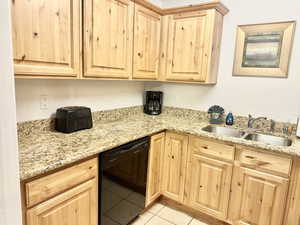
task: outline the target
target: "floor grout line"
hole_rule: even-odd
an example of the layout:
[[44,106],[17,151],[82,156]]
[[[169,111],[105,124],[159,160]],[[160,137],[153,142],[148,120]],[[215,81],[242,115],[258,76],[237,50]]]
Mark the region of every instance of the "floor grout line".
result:
[[[175,223],[162,217],[158,215],[156,216],[172,224],[177,225],[179,225]],[[184,225],[189,225],[193,218],[192,217],[191,221],[190,221],[186,224]]]
[[[179,225],[169,220],[162,217],[163,216],[157,215],[165,208],[170,208],[160,203],[160,204],[164,206],[155,213],[149,211],[151,208],[143,213],[142,215],[141,213],[141,216],[146,213],[152,214],[151,215],[151,217],[144,223],[142,224],[145,225],[150,224],[150,223],[154,218],[158,218],[169,223],[173,225]],[[197,220],[197,219],[183,212],[181,213],[183,213],[190,217],[190,219],[188,223],[184,225],[189,225],[191,224],[193,220]],[[210,224],[205,224],[208,225]],[[180,225],[182,225],[181,223]]]
[[[193,217],[189,215],[184,212],[182,212],[167,206],[164,207],[167,208],[168,208],[179,212],[184,214],[189,217],[191,217],[190,221],[186,224],[184,225],[189,225],[194,218]],[[176,225],[177,225],[177,224],[162,217],[158,215],[156,215],[162,219],[164,219],[164,220]]]
[[163,206],[160,210],[157,211],[156,215],[157,215],[167,206]]
[[161,216],[156,215],[156,217],[157,217],[167,222],[172,224],[176,225],[178,225],[166,219],[161,217]]
[[144,225],[148,224],[155,216],[153,213],[152,216]]
[[[167,206],[162,205],[164,206],[155,213],[152,212],[148,210],[149,212],[155,215],[157,215],[162,209],[166,207]],[[153,206],[150,208],[151,209]],[[161,203],[160,202],[160,204],[161,204]]]
[[190,223],[194,220],[193,216],[188,224],[188,225],[192,224]]

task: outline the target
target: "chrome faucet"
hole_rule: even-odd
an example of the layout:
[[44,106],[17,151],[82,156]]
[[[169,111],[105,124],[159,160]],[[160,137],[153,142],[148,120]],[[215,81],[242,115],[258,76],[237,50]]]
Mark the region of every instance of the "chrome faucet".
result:
[[249,114],[248,124],[248,128],[253,128],[253,125],[255,121],[262,120],[268,120],[266,119],[268,118],[264,117],[253,118],[252,115]]
[[275,121],[271,119],[270,122],[270,131],[271,133],[275,132],[276,121],[275,123]]

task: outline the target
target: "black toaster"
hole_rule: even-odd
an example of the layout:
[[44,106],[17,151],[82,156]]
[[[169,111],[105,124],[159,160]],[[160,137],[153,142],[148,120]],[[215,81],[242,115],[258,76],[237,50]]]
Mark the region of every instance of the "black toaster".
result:
[[66,133],[70,133],[81,130],[86,129],[92,128],[93,124],[92,118],[91,109],[86,107],[72,106],[70,107],[65,107],[57,109],[56,113],[55,124],[55,129],[60,132]]

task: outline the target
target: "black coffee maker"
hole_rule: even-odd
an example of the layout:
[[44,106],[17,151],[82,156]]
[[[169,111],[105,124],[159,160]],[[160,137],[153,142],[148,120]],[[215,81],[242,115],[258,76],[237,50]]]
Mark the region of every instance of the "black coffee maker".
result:
[[157,115],[161,114],[162,110],[162,104],[163,96],[163,92],[157,91],[147,91],[145,92],[144,101],[144,113],[151,115]]

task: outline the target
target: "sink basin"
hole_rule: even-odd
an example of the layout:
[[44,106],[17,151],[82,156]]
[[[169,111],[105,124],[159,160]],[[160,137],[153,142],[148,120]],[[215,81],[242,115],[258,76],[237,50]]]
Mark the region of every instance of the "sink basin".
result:
[[278,137],[270,135],[258,134],[248,134],[245,138],[246,140],[250,140],[264,143],[273,145],[287,147],[292,145],[292,140],[288,138]]
[[236,129],[224,127],[218,126],[213,126],[209,125],[209,126],[203,128],[202,130],[211,133],[219,134],[221,135],[233,137],[239,138],[243,137],[246,133],[238,130]]

